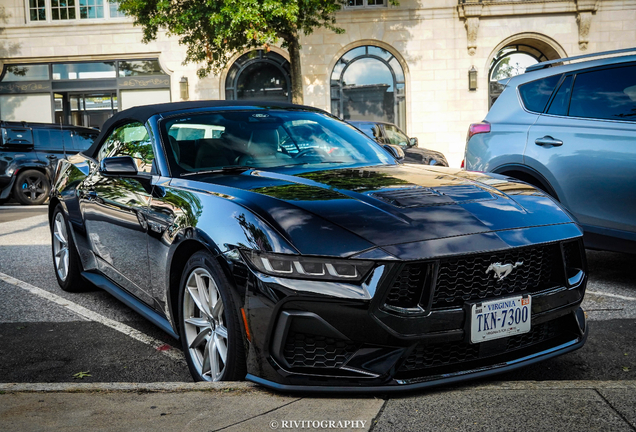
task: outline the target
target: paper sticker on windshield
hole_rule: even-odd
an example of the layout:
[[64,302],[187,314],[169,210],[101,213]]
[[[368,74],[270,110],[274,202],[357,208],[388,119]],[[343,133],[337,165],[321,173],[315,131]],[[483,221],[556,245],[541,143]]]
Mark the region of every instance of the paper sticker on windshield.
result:
[[265,118],[269,117],[269,115],[267,114],[256,113],[258,114],[253,114],[252,117],[261,118]]

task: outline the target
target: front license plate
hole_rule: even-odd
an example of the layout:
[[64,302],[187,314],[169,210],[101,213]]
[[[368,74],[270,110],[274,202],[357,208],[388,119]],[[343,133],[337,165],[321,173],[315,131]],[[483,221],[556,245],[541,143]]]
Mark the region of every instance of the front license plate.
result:
[[471,308],[471,343],[478,343],[500,338],[521,334],[529,332],[531,327],[531,295],[512,297],[473,304]]

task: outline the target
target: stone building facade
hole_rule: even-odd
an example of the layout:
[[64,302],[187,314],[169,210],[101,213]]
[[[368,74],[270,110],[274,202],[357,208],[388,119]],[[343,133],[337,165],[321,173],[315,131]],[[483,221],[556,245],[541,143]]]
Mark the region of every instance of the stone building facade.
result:
[[[401,0],[398,6],[387,5],[385,0],[351,0],[337,15],[337,24],[346,30],[342,35],[323,29],[302,38],[302,66],[305,103],[351,119],[371,118],[396,123],[409,135],[418,137],[421,146],[444,152],[452,166],[460,166],[468,124],[482,120],[499,91],[495,79],[524,71],[523,67],[534,62],[636,46],[636,0]],[[60,121],[99,126],[112,112],[136,105],[166,101],[250,98],[285,100],[289,97],[289,57],[283,49],[237,53],[220,75],[197,79],[195,65],[183,65],[184,51],[177,40],[161,34],[156,42],[141,44],[141,31],[105,0],[0,0],[3,9],[0,36],[0,66],[4,72],[0,82],[0,116],[1,120]],[[470,70],[477,81],[469,83]]]

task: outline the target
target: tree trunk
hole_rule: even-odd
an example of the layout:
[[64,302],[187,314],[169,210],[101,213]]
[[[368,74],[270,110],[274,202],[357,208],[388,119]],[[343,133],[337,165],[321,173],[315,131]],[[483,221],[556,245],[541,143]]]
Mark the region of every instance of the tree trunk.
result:
[[300,47],[297,36],[288,39],[288,49],[290,57],[291,75],[291,83],[292,103],[299,104],[304,104],[303,89],[303,79],[301,67],[300,51]]

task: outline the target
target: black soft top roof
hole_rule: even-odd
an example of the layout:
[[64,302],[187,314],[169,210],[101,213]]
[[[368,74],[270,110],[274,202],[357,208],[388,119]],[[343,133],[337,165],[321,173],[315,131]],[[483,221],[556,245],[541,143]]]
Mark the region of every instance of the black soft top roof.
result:
[[103,140],[105,135],[109,134],[113,125],[126,121],[136,121],[145,124],[149,118],[159,114],[175,113],[192,109],[234,107],[273,109],[279,108],[288,109],[305,109],[315,111],[322,111],[317,108],[281,102],[259,101],[214,100],[206,100],[204,101],[198,101],[176,102],[139,106],[127,109],[117,113],[105,122],[98,137],[95,140],[92,146],[87,150],[82,153],[89,157],[94,158],[100,144]]

